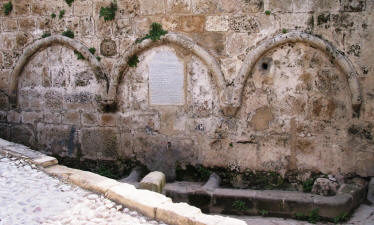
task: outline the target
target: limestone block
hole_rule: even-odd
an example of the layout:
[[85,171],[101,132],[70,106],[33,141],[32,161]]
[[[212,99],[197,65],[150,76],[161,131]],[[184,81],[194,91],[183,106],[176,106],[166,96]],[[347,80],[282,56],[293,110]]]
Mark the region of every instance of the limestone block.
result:
[[140,13],[143,15],[150,15],[161,14],[165,12],[165,3],[164,1],[154,0],[140,0]]
[[134,186],[127,184],[122,183],[113,187],[109,188],[105,196],[112,200],[122,204],[127,207],[134,210],[138,211],[148,217],[154,219],[156,216],[156,209],[163,204],[168,202],[172,202],[170,198],[168,198],[163,195],[145,190],[137,190]]
[[166,10],[167,12],[178,13],[189,13],[191,10],[191,1],[189,0],[167,0],[166,3]]
[[63,118],[62,120],[64,124],[79,125],[80,125],[80,113],[78,112],[68,112],[64,114],[63,113]]
[[341,8],[340,9],[341,11],[350,12],[361,12],[365,10],[366,8],[366,0],[358,0],[354,1],[350,0],[341,0],[340,3]]
[[45,168],[45,170],[43,171],[52,176],[55,176],[65,180],[67,180],[69,176],[70,176],[75,173],[78,170],[74,169],[64,166],[59,165],[55,165],[53,166],[52,166]]
[[33,124],[39,122],[41,122],[43,119],[43,114],[39,112],[22,112],[22,122],[28,124]]
[[178,23],[177,30],[179,30],[185,32],[203,32],[204,28],[205,21],[205,17],[200,15],[192,16],[188,15],[190,16],[182,16],[178,17]]
[[268,0],[264,7],[265,10],[269,10],[272,12],[292,12],[292,6],[293,8],[292,2],[294,1],[290,0],[281,0],[283,1],[275,0]]
[[244,33],[245,32],[249,34],[254,33],[258,33],[259,31],[259,25],[255,18],[249,15],[236,15],[231,17],[230,16],[229,23],[230,29],[236,32],[240,32]]
[[92,8],[93,6],[92,1],[85,0],[87,1],[76,1],[74,4],[74,15],[79,16],[85,16],[92,15]]
[[221,182],[221,178],[216,173],[212,173],[210,176],[208,181],[204,184],[203,188],[208,190],[212,190],[219,187]]
[[208,16],[206,20],[205,29],[207,31],[212,31],[221,32],[228,31],[229,27],[229,21],[228,16]]
[[35,29],[36,25],[36,23],[34,19],[32,18],[23,18],[18,20],[19,29],[22,31],[33,31]]
[[69,176],[68,180],[77,185],[85,189],[98,193],[105,194],[108,189],[114,186],[120,184],[117,181],[109,178],[104,177],[94,173],[86,171],[77,170],[70,176]]
[[368,190],[367,198],[368,200],[369,201],[374,204],[374,177],[372,177],[369,183]]
[[192,8],[192,12],[195,14],[207,14],[214,13],[218,12],[218,5],[216,0],[191,0]]
[[199,208],[191,206],[185,203],[177,203],[167,202],[157,207],[156,214],[156,219],[172,225],[185,224],[197,224],[195,218],[202,215],[201,211]]
[[16,31],[18,27],[17,22],[16,20],[12,19],[3,18],[2,20],[3,20],[2,26],[4,31]]
[[39,165],[45,168],[50,166],[58,164],[58,162],[56,158],[48,156],[42,156],[44,157],[37,158],[32,160],[33,163],[37,165]]
[[161,193],[166,182],[166,180],[165,175],[161,172],[155,171],[150,173],[143,178],[140,183],[140,189],[145,189],[156,192]]
[[9,111],[7,117],[8,122],[19,123],[21,120],[21,114],[15,111]]

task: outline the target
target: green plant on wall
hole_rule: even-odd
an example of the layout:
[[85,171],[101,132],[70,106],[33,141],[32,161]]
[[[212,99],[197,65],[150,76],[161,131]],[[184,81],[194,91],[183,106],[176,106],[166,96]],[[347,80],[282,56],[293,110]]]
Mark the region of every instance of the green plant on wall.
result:
[[51,16],[52,19],[56,18],[56,14],[54,13],[52,13]]
[[303,188],[303,192],[304,192],[308,193],[312,191],[312,188],[314,183],[314,179],[309,179],[305,180],[302,184]]
[[40,37],[45,38],[51,36],[51,33],[47,32],[43,33],[44,34]]
[[115,1],[111,3],[109,7],[101,7],[100,12],[100,17],[104,17],[104,20],[107,21],[114,20],[115,16],[115,14],[118,8],[117,6],[117,2]]
[[13,10],[13,6],[11,1],[7,2],[9,3],[4,3],[3,6],[4,13],[5,15],[9,15],[12,10]]
[[340,223],[348,221],[349,215],[347,212],[344,212],[342,213],[338,216],[334,218],[334,223]]
[[70,8],[71,6],[74,1],[75,0],[65,0],[65,1],[69,6]]
[[92,48],[89,48],[90,53],[94,55],[96,53],[96,49],[94,47],[90,47]]
[[85,58],[84,57],[79,51],[75,50],[74,51],[75,56],[76,55],[78,60],[84,60]]
[[70,38],[74,39],[74,32],[70,30],[67,30],[63,32],[62,35]]
[[267,216],[269,213],[269,211],[264,209],[260,210],[259,213],[263,216]]
[[162,29],[162,25],[157,23],[152,23],[150,27],[151,28],[148,34],[144,37],[136,40],[136,43],[140,43],[145,40],[148,39],[152,39],[150,40],[155,41],[160,40],[160,39],[162,35],[165,35],[169,32],[167,31]]
[[128,61],[128,66],[131,67],[137,67],[137,65],[139,62],[138,56],[136,55],[134,55],[130,57]]
[[232,206],[235,210],[242,211],[246,211],[248,209],[246,204],[245,202],[240,200],[237,200],[233,202]]
[[265,13],[266,15],[270,15],[271,13],[271,11],[270,10],[266,10]]
[[59,19],[62,19],[65,14],[65,10],[60,10],[59,13]]

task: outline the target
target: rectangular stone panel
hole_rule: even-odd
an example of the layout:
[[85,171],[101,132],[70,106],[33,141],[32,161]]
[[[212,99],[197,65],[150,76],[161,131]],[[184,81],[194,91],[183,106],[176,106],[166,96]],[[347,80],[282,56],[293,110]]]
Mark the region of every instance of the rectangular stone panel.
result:
[[169,51],[162,51],[155,54],[149,65],[149,87],[150,105],[184,105],[184,68],[183,64],[179,61],[177,57],[173,52]]

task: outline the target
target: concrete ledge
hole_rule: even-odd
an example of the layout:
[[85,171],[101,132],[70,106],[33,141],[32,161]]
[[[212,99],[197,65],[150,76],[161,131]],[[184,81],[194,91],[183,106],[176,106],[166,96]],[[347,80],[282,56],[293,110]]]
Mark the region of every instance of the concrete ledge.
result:
[[124,206],[137,211],[150,218],[159,220],[172,225],[179,225],[183,224],[194,225],[247,225],[244,221],[232,218],[218,216],[214,216],[203,214],[200,209],[189,205],[185,203],[173,203],[171,199],[161,194],[152,191],[136,189],[133,185],[118,182],[114,180],[89,172],[53,164],[58,162],[54,158],[32,150],[24,146],[11,143],[0,139],[0,154],[9,155],[27,160],[31,163],[44,167],[43,171],[50,175],[70,182],[82,188],[105,195],[107,198],[124,205]]
[[172,200],[161,194],[160,194],[146,190],[140,190],[136,189],[131,185],[121,184],[108,189],[106,195],[108,198],[120,203],[131,209],[138,211],[150,218],[156,218],[156,209],[162,205],[162,204],[167,202],[171,203]]

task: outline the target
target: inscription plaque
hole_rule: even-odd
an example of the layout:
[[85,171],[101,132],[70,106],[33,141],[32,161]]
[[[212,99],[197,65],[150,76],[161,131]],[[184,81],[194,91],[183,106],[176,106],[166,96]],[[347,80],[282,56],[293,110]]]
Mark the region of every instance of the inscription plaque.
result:
[[179,61],[176,55],[171,51],[162,51],[156,53],[151,61],[149,65],[149,87],[150,105],[184,105],[184,68],[183,64]]

